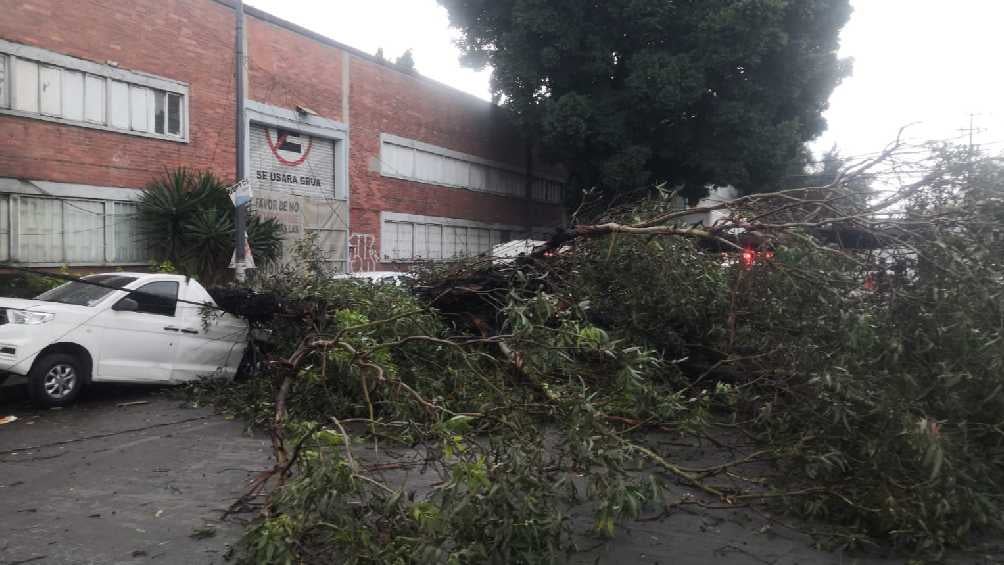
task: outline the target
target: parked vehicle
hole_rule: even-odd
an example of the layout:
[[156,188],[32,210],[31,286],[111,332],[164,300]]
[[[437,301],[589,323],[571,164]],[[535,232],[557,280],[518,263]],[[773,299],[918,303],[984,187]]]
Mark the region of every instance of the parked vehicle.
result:
[[62,406],[72,403],[88,383],[95,382],[146,383],[180,383],[212,375],[228,378],[235,376],[247,343],[248,325],[244,320],[205,306],[216,307],[213,299],[196,280],[179,275],[138,273],[108,273],[88,276],[52,289],[32,299],[0,298],[0,371],[9,376],[25,378],[32,401],[45,406]]
[[519,257],[530,255],[534,249],[544,244],[544,240],[524,239],[519,239],[500,244],[493,246],[490,252],[490,256],[494,259],[495,264],[507,264],[512,262]]
[[407,272],[389,271],[359,271],[361,272],[345,273],[335,275],[331,278],[345,280],[349,279],[354,280],[364,280],[372,283],[395,284],[401,284],[414,275]]

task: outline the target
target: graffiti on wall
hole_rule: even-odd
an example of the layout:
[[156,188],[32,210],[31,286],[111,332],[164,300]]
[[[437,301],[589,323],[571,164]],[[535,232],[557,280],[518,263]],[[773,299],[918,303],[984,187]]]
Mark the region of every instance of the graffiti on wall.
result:
[[379,260],[379,256],[376,246],[376,239],[374,235],[366,233],[352,233],[350,240],[350,252],[352,272],[375,271]]

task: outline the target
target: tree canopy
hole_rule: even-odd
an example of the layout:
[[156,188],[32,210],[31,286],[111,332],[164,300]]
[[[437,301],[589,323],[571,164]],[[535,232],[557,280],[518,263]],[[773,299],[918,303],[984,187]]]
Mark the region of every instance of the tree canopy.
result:
[[412,49],[409,48],[400,56],[394,62],[395,66],[400,70],[404,72],[413,73],[417,72],[415,66],[415,62]]
[[684,187],[686,196],[703,195],[708,185],[732,185],[745,193],[770,190],[805,152],[804,144],[826,129],[822,115],[832,90],[850,71],[850,61],[837,57],[839,31],[850,16],[849,0],[609,0],[600,3],[576,0],[438,0],[449,10],[451,23],[463,32],[460,44],[466,65],[493,68],[492,95],[514,111],[545,157],[568,167],[573,185],[617,192],[663,181]]

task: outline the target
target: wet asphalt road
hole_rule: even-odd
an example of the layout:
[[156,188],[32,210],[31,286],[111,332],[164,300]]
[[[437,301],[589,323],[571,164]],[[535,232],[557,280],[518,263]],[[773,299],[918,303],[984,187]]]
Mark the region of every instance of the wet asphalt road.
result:
[[[271,465],[268,439],[245,434],[242,423],[226,419],[205,408],[192,408],[177,390],[144,387],[94,386],[75,406],[60,410],[39,410],[29,406],[20,390],[0,387],[0,416],[17,415],[16,422],[0,425],[0,565],[223,564],[230,545],[237,541],[243,529],[238,521],[219,522],[222,511],[243,493],[249,479]],[[724,511],[689,506],[673,513],[628,524],[606,543],[583,536],[578,544],[586,550],[568,557],[571,564],[730,565],[763,564],[777,565],[830,564],[886,565],[907,560],[818,550],[810,537],[783,525],[763,513],[739,508]],[[442,478],[411,464],[381,474],[385,482],[423,493]],[[382,449],[378,455],[359,445],[355,454],[365,465],[420,460],[423,454],[415,450]],[[656,448],[679,463],[700,466],[718,463],[714,451],[666,446]],[[978,565],[1004,563],[1000,545],[994,543],[995,552],[951,556],[945,562]],[[588,510],[572,511],[576,531],[587,531],[592,520]],[[679,485],[673,489],[679,496],[688,490]],[[212,532],[211,537],[192,536],[198,532]]]
[[[15,415],[19,420],[0,426],[0,565],[30,564],[223,564],[229,546],[239,538],[242,528],[237,522],[219,523],[221,512],[242,493],[249,478],[269,465],[270,447],[266,438],[248,436],[239,422],[229,421],[204,408],[191,408],[179,391],[158,388],[95,386],[75,406],[60,410],[38,410],[29,405],[20,391],[0,388],[0,416]],[[574,564],[745,564],[852,563],[844,557],[814,550],[806,536],[769,526],[763,517],[741,512],[721,513],[696,509],[654,521],[630,524],[606,544],[584,536],[579,543],[588,550],[568,558]],[[406,470],[380,473],[387,482],[425,493],[439,477],[410,466]],[[416,451],[381,450],[379,456],[358,445],[356,455],[365,463],[391,463],[417,457]],[[592,516],[585,510],[572,515],[578,531],[588,531]],[[677,453],[678,457],[699,462],[705,457],[699,452]],[[197,540],[192,533],[210,527],[214,536]]]
[[[270,448],[266,439],[246,434],[240,422],[226,420],[204,408],[192,408],[176,390],[137,387],[95,386],[77,405],[60,410],[39,410],[28,405],[20,389],[0,388],[0,418],[13,414],[19,420],[0,426],[0,565],[30,564],[137,564],[154,563],[195,565],[222,563],[228,546],[238,539],[242,528],[237,522],[219,523],[220,512],[241,494],[249,478],[269,465]],[[197,532],[213,534],[208,537],[192,536]]]

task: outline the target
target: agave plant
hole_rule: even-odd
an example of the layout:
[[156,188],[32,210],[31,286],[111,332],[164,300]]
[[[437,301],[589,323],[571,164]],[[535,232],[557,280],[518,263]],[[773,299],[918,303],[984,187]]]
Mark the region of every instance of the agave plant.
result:
[[[227,184],[210,172],[180,168],[166,173],[146,186],[139,202],[139,211],[142,233],[149,243],[155,262],[170,261],[179,272],[193,276],[208,284],[216,284],[228,278],[230,274],[227,268],[232,254],[234,234],[234,210],[227,192]],[[248,223],[248,234],[254,260],[261,267],[277,259],[281,248],[281,228],[274,219],[265,220],[252,216]]]

